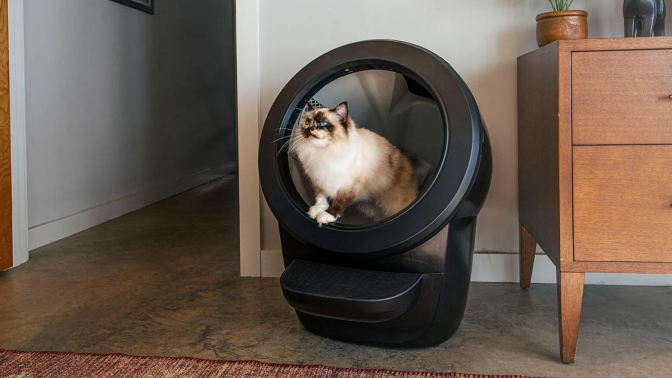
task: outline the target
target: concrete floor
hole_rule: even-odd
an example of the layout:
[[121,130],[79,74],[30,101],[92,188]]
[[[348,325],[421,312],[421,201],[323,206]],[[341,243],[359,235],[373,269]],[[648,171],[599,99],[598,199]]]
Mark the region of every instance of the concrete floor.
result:
[[541,375],[559,377],[672,377],[672,288],[587,286],[586,290],[576,364],[562,365],[558,359],[557,311],[554,285],[535,285],[528,291],[520,290],[516,284],[473,283],[465,321],[455,337],[440,347],[420,350],[391,350],[347,344],[318,337],[303,329],[282,297],[277,279],[238,278],[237,183],[235,177],[227,177],[31,252],[28,264],[0,274],[0,349],[45,350],[234,359],[252,359],[270,362],[427,371],[457,371],[475,373]]

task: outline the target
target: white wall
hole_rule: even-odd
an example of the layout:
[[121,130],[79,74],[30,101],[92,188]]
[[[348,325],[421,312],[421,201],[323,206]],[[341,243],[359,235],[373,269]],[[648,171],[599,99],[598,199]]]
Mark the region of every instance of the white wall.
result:
[[27,111],[28,209],[30,244],[33,248],[197,185],[217,175],[213,168],[234,169],[236,160],[233,16],[232,1],[204,0],[193,2],[178,0],[160,0],[154,16],[107,0],[25,0],[26,107]]
[[[493,147],[495,167],[490,195],[480,215],[477,233],[476,251],[496,253],[475,258],[474,279],[484,281],[493,280],[498,281],[517,280],[517,256],[505,253],[518,251],[517,178],[517,136],[516,57],[537,48],[535,37],[535,15],[550,10],[550,4],[544,0],[341,0],[325,4],[307,0],[260,0],[260,51],[261,111],[263,120],[279,92],[295,73],[317,56],[345,44],[366,39],[393,39],[410,42],[425,47],[441,56],[453,66],[472,90],[487,123]],[[589,33],[591,38],[623,37],[622,0],[575,0],[573,8],[587,10],[589,14]],[[277,223],[265,203],[262,209],[262,259],[266,254],[278,264],[282,261],[269,252],[280,249]],[[632,281],[611,275],[597,275],[586,278],[588,283],[611,283],[607,277],[613,277],[613,283],[635,282],[661,284],[666,276],[649,276]],[[550,262],[541,257],[533,279],[538,282],[555,282],[555,272]],[[266,270],[276,276],[282,268],[274,265]]]

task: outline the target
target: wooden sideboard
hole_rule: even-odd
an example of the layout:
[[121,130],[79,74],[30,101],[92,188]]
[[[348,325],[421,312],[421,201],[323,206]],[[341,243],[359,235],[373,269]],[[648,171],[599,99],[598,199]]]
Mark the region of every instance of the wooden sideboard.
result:
[[529,288],[537,243],[557,267],[558,304],[561,360],[574,363],[578,336],[585,272],[619,273],[672,273],[672,37],[596,39],[555,42],[518,58],[520,272],[520,285]]

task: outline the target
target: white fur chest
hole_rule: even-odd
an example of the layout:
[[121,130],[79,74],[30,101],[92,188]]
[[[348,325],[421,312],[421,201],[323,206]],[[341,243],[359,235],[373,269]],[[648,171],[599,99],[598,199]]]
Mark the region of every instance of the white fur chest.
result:
[[356,162],[357,152],[351,148],[313,148],[311,145],[297,151],[299,159],[302,163],[304,169],[314,184],[323,190],[325,195],[329,197],[334,197],[340,190],[349,189],[353,186],[355,179],[358,175],[358,168]]

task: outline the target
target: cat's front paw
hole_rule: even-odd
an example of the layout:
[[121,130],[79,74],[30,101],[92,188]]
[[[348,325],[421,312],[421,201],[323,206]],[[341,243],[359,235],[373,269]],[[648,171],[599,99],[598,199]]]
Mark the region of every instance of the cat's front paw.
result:
[[308,214],[311,219],[316,219],[318,216],[319,215],[327,209],[320,207],[322,206],[314,205],[309,208]]
[[327,224],[335,222],[337,218],[325,211],[317,215],[316,220],[320,225],[325,224]]

